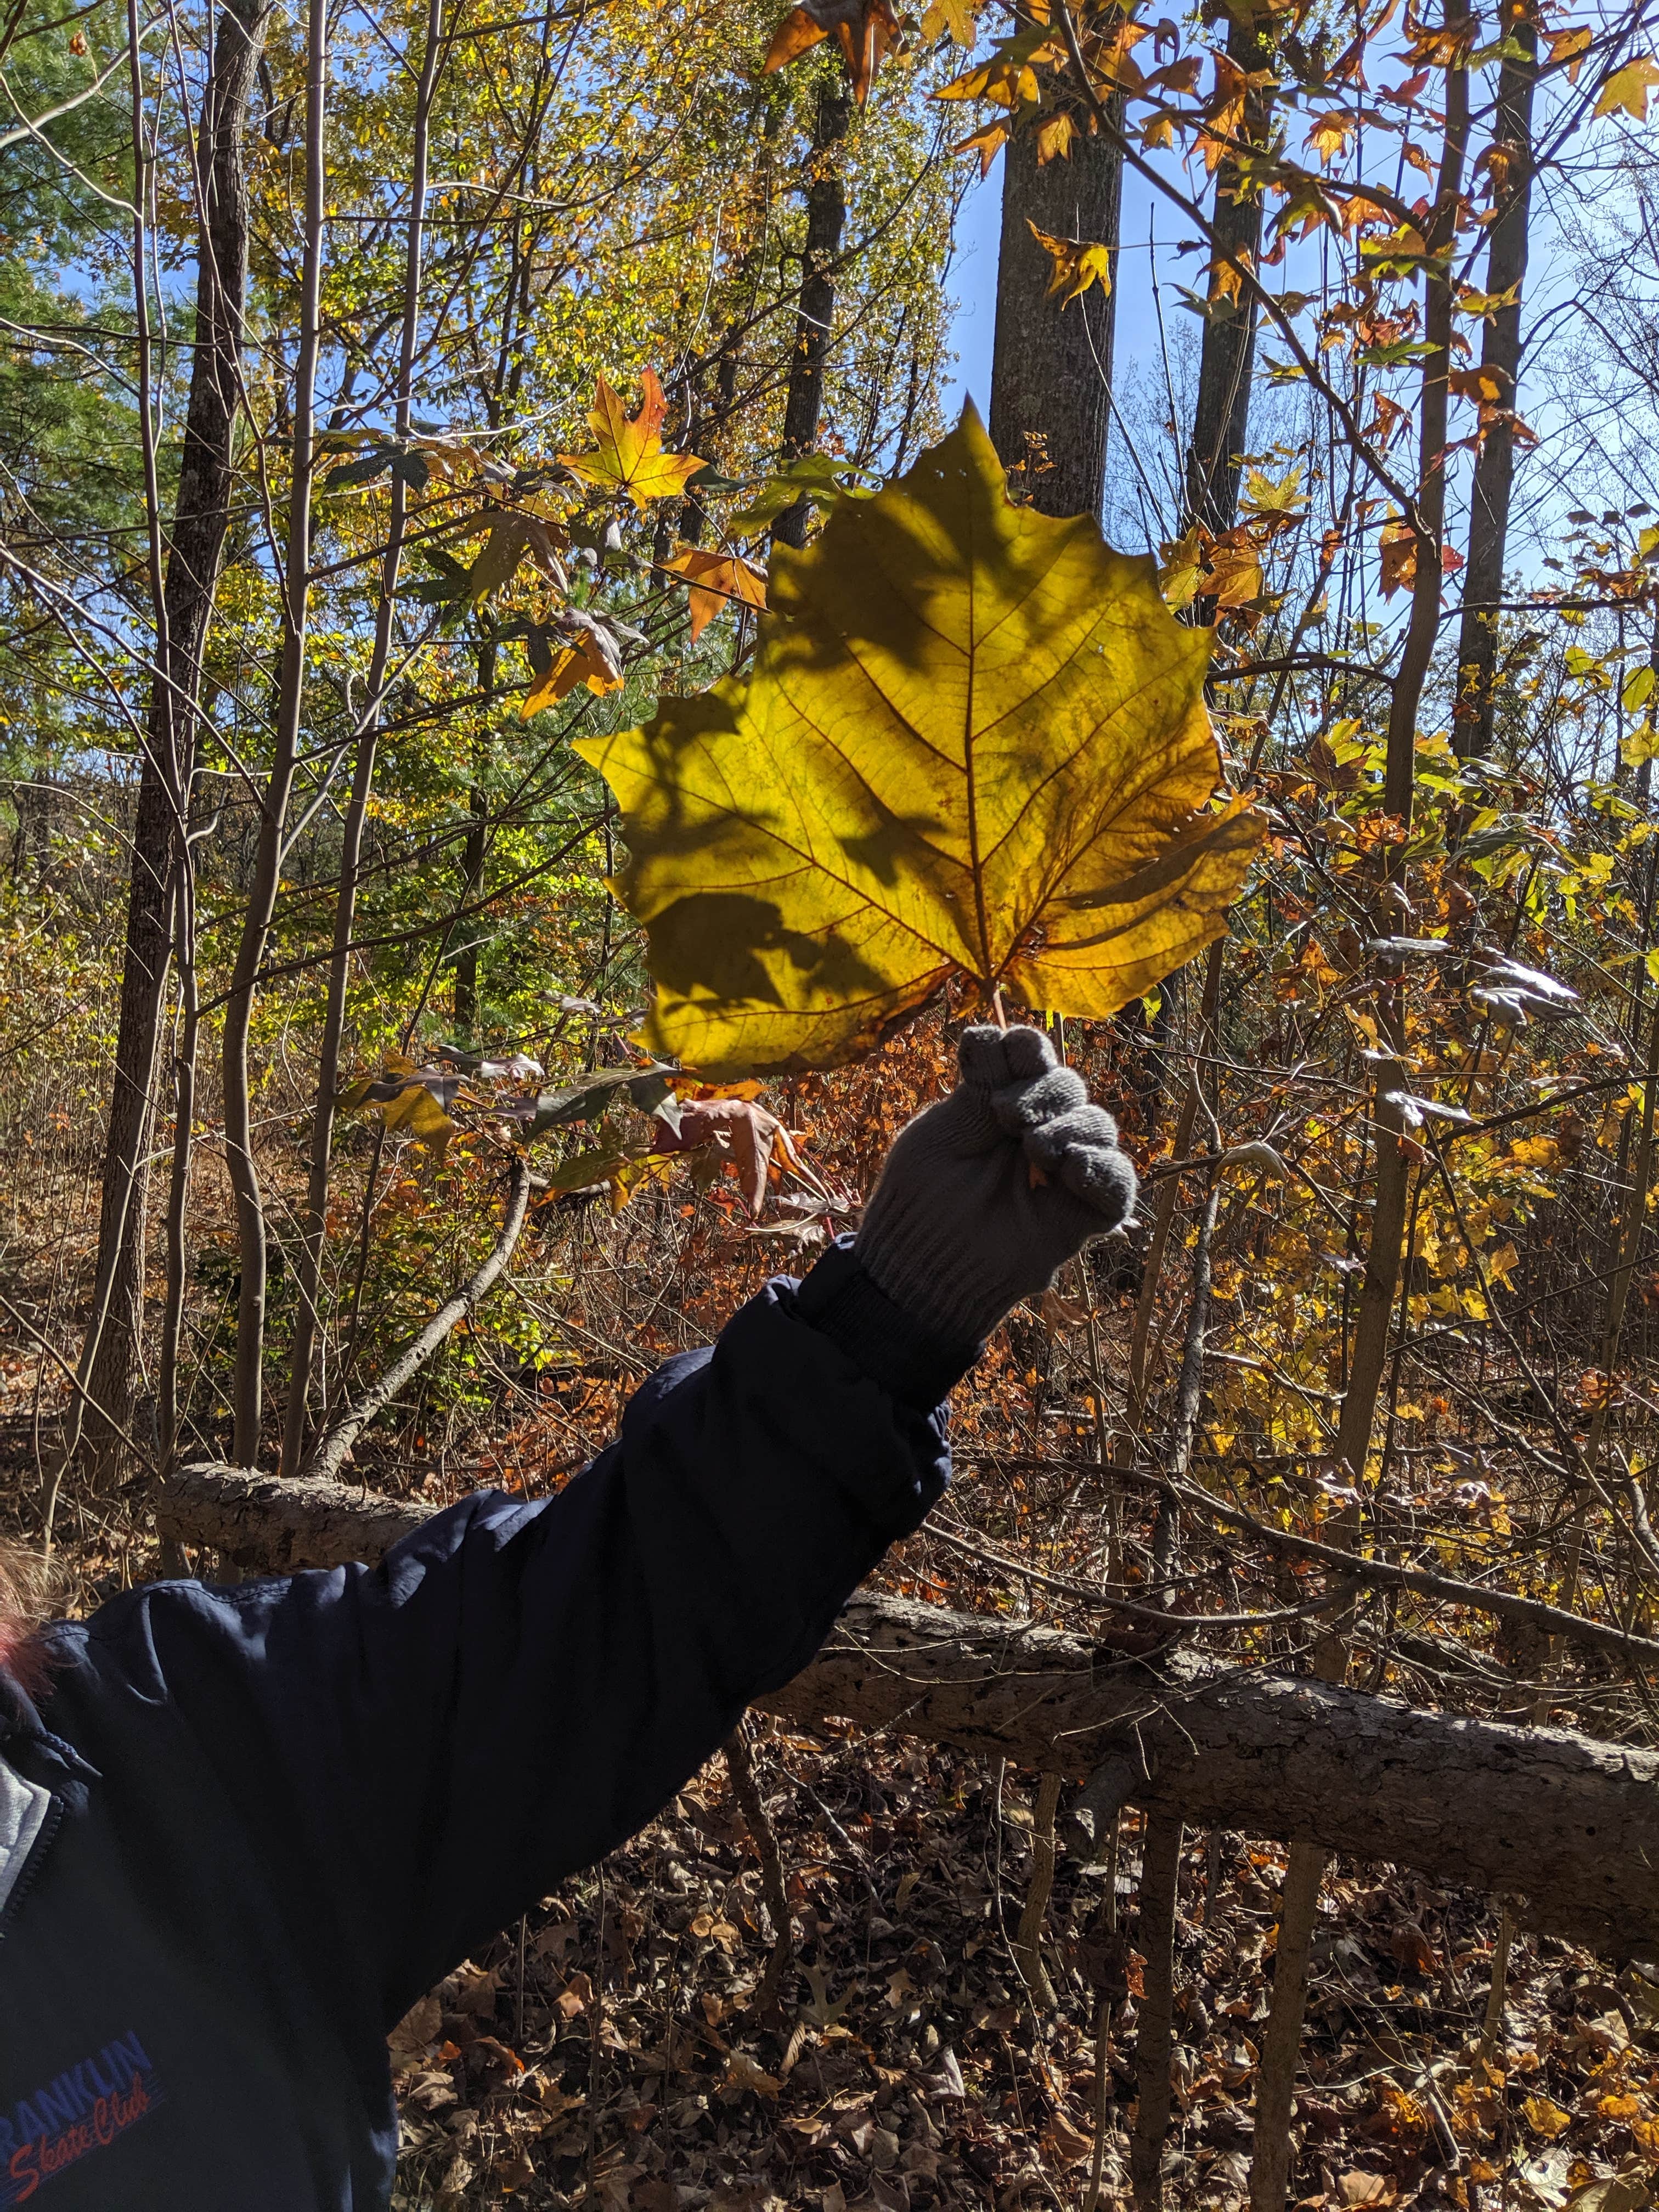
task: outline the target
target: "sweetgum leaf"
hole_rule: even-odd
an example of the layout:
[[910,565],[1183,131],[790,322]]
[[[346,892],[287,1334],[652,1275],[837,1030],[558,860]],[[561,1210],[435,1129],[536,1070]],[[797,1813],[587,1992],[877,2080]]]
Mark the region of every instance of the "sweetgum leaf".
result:
[[832,1066],[865,1051],[960,975],[1032,1006],[1099,1018],[1142,994],[1223,931],[1261,828],[1241,800],[1204,812],[1220,780],[1219,756],[1201,696],[1211,633],[1177,623],[1159,598],[1152,562],[1111,553],[1091,520],[1056,520],[1011,503],[997,456],[971,406],[953,434],[873,499],[841,501],[811,550],[775,549],[754,672],[690,699],[669,699],[646,727],[577,743],[619,799],[630,860],[613,887],[646,931],[656,999],[645,1037],[712,1077]]

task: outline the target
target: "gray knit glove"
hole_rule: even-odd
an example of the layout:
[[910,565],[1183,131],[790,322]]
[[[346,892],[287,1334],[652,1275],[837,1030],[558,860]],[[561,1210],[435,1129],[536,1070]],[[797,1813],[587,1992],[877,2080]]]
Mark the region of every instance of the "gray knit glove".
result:
[[894,1143],[858,1231],[853,1251],[864,1271],[894,1304],[940,1339],[968,1346],[981,1342],[1020,1299],[1046,1289],[1060,1267],[1091,1241],[1121,1226],[1133,1212],[1138,1182],[1111,1116],[1090,1101],[1079,1073],[1058,1063],[1047,1036],[1028,1026],[1002,1030],[987,1024],[965,1030],[958,1049],[962,1080],[953,1092],[910,1122]]

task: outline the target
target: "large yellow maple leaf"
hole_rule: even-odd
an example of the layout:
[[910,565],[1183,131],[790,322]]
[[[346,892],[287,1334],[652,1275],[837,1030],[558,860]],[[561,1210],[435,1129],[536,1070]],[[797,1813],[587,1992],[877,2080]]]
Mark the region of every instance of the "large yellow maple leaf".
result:
[[647,1037],[713,1078],[836,1065],[865,1050],[935,997],[952,975],[971,978],[983,1000],[1003,988],[1026,1006],[1097,1018],[1112,1013],[1221,933],[1261,831],[1242,799],[1205,811],[1220,781],[1219,755],[1201,696],[1211,633],[1177,623],[1158,597],[1152,561],[1110,552],[1092,519],[1055,520],[1011,503],[995,453],[971,407],[954,433],[874,498],[840,501],[817,544],[803,554],[775,547],[753,675],[663,705],[646,727],[577,743],[620,800],[630,860],[614,887],[647,932],[648,967],[658,988]]
[[562,464],[594,488],[628,494],[641,514],[653,501],[680,495],[690,478],[705,465],[696,456],[665,453],[659,434],[666,411],[665,398],[655,373],[647,368],[641,375],[641,402],[637,414],[629,418],[623,400],[602,375],[597,379],[595,405],[587,418],[598,442],[595,451],[583,455],[561,455]]

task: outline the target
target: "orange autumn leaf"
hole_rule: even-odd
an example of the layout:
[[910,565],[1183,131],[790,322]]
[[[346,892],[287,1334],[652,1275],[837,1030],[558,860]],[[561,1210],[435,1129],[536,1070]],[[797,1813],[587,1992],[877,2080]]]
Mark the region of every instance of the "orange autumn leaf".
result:
[[1483,365],[1449,370],[1447,380],[1449,390],[1455,395],[1480,404],[1491,404],[1499,402],[1504,395],[1503,383],[1498,371]]
[[793,9],[775,31],[765,59],[764,70],[769,74],[787,64],[833,33],[840,46],[856,101],[862,106],[884,58],[897,35],[898,23],[888,0],[806,0]]
[[1243,132],[1247,75],[1224,54],[1212,55],[1215,85],[1204,112],[1204,125],[1199,132],[1197,147],[1208,171],[1212,174],[1219,161],[1232,150]]
[[688,583],[691,640],[695,643],[709,622],[728,605],[736,604],[763,611],[766,605],[766,578],[764,573],[739,557],[694,548],[687,549],[664,564],[666,570],[684,578]]
[[624,678],[611,668],[592,641],[584,637],[574,645],[562,648],[555,657],[547,672],[539,678],[520,707],[520,719],[527,720],[562,700],[582,683],[594,696],[600,696],[622,688]]
[[1010,136],[1006,125],[994,121],[970,135],[951,149],[952,152],[962,153],[971,150],[979,154],[981,181],[987,177],[1000,151]]
[[1550,61],[1554,66],[1566,64],[1569,83],[1577,84],[1584,56],[1594,42],[1594,32],[1589,26],[1571,26],[1543,33],[1550,49]]
[[1313,117],[1309,123],[1307,139],[1308,149],[1325,167],[1346,152],[1348,141],[1355,135],[1358,125],[1352,117],[1340,112],[1327,112]]
[[680,495],[690,478],[706,465],[696,456],[665,453],[659,434],[666,411],[666,400],[656,373],[647,368],[641,374],[641,402],[637,414],[629,417],[622,398],[602,375],[597,380],[596,402],[587,418],[598,441],[595,450],[580,456],[561,455],[562,462],[586,483],[599,489],[627,494],[641,514],[653,501]]
[[1413,585],[1416,574],[1417,547],[1415,535],[1407,521],[1397,520],[1385,524],[1380,534],[1380,588],[1384,599]]
[[[1409,523],[1399,517],[1384,524],[1379,537],[1380,588],[1385,599],[1401,590],[1414,586],[1417,573],[1418,543]],[[1442,575],[1452,574],[1463,566],[1463,556],[1449,545],[1443,545],[1439,560]]]

